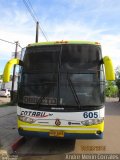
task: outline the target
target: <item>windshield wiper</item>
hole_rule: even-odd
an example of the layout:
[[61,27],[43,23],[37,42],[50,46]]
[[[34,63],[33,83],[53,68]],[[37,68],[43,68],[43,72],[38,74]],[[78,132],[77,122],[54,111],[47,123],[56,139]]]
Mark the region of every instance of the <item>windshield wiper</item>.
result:
[[67,79],[68,81],[72,92],[76,103],[79,107],[80,109],[81,105],[79,99],[73,84],[71,80],[69,75],[68,74],[67,72]]
[[59,51],[59,56],[58,69],[58,78],[57,82],[58,80],[57,86],[58,90],[57,97],[57,105],[60,105],[60,74],[61,62],[61,58],[62,50],[62,46],[61,44],[60,53]]
[[[60,76],[61,62],[62,49],[62,45],[61,45],[59,54],[58,65],[58,71],[57,84],[57,89],[58,87],[57,91],[58,89],[57,94],[57,105],[60,105]],[[42,101],[45,99],[45,95],[42,96],[42,97],[37,103],[38,106],[41,105]],[[48,94],[49,92],[51,88],[52,87],[48,87]],[[47,94],[47,93],[46,92],[46,94]]]

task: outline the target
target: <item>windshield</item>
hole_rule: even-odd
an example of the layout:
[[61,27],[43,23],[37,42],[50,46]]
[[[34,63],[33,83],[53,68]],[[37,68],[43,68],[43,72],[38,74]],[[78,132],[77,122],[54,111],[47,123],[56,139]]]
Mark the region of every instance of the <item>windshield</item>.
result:
[[104,98],[104,93],[103,75],[100,73],[104,71],[103,70],[100,63],[101,58],[101,54],[99,46],[89,45],[70,45],[66,45],[50,46],[32,47],[27,49],[24,59],[24,66],[21,77],[19,90],[20,94],[19,102],[26,104],[35,104],[40,106],[45,105],[54,106],[76,107],[87,106],[99,106],[103,104]]
[[[30,47],[26,49],[26,53],[23,60],[24,62],[24,68],[25,72],[47,72],[45,73],[52,72],[57,72],[58,70],[58,65],[61,60],[61,72],[63,71],[70,72],[74,71],[75,72],[79,71],[83,69],[85,70],[94,67],[98,66],[100,62],[101,58],[101,51],[99,46],[91,45],[71,45],[65,44],[67,45],[62,45],[48,46]],[[61,57],[60,55],[61,52]]]

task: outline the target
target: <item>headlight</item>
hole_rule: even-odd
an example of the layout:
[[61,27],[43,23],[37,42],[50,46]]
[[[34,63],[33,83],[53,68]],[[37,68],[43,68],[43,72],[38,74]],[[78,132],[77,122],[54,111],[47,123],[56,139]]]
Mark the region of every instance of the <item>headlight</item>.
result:
[[33,122],[37,121],[29,117],[22,116],[18,116],[18,119],[24,122],[31,123],[35,123]]
[[101,119],[93,119],[87,120],[80,122],[85,126],[94,125],[99,124],[103,122],[104,118],[99,118]]

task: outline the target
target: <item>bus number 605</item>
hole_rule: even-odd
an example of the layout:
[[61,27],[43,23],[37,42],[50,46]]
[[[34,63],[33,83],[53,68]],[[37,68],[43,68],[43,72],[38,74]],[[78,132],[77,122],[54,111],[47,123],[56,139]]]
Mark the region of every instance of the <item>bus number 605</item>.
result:
[[98,118],[98,112],[84,112],[83,115],[84,118]]

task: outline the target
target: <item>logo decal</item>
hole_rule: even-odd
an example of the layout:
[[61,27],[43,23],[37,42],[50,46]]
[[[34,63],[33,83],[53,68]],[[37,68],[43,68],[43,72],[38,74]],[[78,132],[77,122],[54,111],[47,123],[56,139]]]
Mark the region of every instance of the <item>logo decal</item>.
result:
[[60,120],[58,119],[55,120],[55,125],[60,126],[61,124]]
[[38,118],[42,118],[50,116],[54,115],[53,114],[44,112],[41,112],[37,111],[39,112],[31,111],[21,111],[21,114],[20,115],[24,116],[28,116]]

